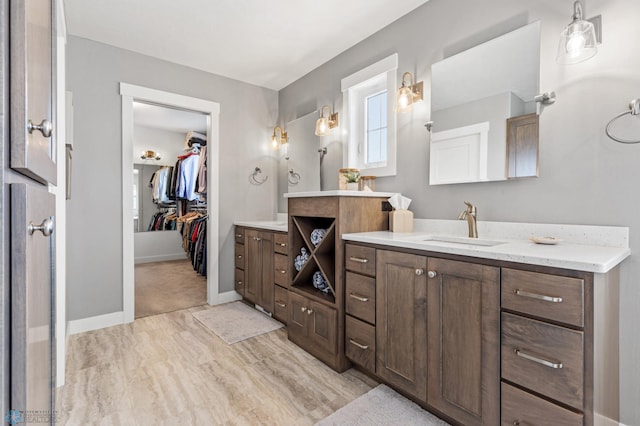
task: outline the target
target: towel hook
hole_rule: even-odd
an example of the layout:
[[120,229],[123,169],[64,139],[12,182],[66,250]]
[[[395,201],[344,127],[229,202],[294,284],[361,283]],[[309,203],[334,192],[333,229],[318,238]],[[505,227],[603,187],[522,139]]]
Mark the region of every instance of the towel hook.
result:
[[636,140],[630,140],[619,138],[613,135],[610,130],[611,125],[619,118],[628,114],[634,116],[638,116],[640,113],[640,98],[637,98],[630,101],[629,110],[619,114],[614,117],[607,125],[605,131],[608,137],[619,143],[631,144],[640,143],[640,139]]
[[261,185],[267,181],[268,180],[268,176],[263,177],[265,178],[261,178],[257,177],[263,172],[260,168],[256,166],[254,170],[249,176],[249,182],[254,185]]
[[288,183],[291,185],[297,185],[300,181],[300,174],[296,172],[292,169],[289,170]]

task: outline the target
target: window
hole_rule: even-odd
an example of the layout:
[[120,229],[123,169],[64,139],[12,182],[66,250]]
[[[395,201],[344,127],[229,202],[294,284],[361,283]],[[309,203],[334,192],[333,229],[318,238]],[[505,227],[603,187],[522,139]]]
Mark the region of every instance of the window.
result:
[[394,92],[396,84],[397,64],[397,54],[394,54],[342,80],[343,101],[345,106],[347,131],[347,143],[345,143],[345,157],[347,161],[347,166],[360,169],[362,175],[389,176],[396,174],[396,145],[395,114],[393,108],[394,97],[388,94]]

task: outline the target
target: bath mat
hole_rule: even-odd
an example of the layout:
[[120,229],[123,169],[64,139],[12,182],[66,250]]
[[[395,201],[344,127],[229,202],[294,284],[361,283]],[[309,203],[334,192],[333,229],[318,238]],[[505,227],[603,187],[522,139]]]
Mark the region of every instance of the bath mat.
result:
[[398,425],[409,426],[413,425],[428,426],[445,426],[449,424],[428,412],[385,385],[380,384],[375,388],[346,405],[316,424],[316,426],[345,425],[353,426],[388,425]]
[[241,302],[234,302],[216,306],[209,309],[194,312],[193,316],[229,345],[281,328],[283,324],[263,314]]

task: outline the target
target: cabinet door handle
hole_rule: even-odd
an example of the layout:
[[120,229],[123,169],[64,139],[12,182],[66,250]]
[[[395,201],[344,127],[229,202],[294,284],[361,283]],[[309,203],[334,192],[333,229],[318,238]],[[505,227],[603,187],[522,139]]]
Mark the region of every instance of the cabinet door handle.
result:
[[314,312],[312,309],[307,309],[307,314],[310,315]]
[[307,308],[305,307],[301,307],[301,311],[304,312],[306,312]]
[[368,259],[364,258],[360,258],[351,256],[349,259],[350,260],[356,262],[365,264],[368,263]]
[[369,299],[366,297],[362,296],[352,293],[350,293],[349,296],[350,297],[359,301],[363,302],[367,302]]
[[242,238],[243,236],[243,234],[236,234],[236,236],[235,234],[236,238]]
[[514,293],[519,296],[541,300],[554,303],[560,303],[564,302],[562,297],[557,297],[544,295],[533,293],[527,292],[519,289],[515,289]]
[[237,285],[241,285],[239,286],[243,285],[243,281],[237,281]]
[[261,241],[263,239],[259,237],[253,237],[252,236],[253,240],[257,241]]
[[239,259],[242,259],[242,255],[237,255],[238,260]]
[[[433,271],[431,270],[427,272],[428,279],[429,278],[434,278],[438,276],[436,275],[438,275],[436,271]],[[419,273],[418,275],[420,275]]]
[[518,348],[514,349],[514,351],[517,356],[543,365],[551,368],[558,369],[564,368],[562,362],[555,362],[536,356],[524,352]]
[[418,269],[415,269],[415,275],[420,276],[424,274],[424,270],[420,268],[416,268]]
[[368,345],[364,345],[358,342],[353,339],[350,338],[349,341],[350,343],[359,348],[363,350],[367,350],[369,347]]
[[276,302],[278,301],[274,302],[276,303],[276,305],[282,308],[286,308],[287,305],[280,302]]

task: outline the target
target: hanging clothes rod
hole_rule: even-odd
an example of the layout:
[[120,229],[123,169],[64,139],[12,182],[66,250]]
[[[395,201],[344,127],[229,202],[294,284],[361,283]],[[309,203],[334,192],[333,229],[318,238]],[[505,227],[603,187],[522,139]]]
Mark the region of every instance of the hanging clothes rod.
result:
[[631,144],[640,143],[640,139],[635,140],[631,140],[619,138],[615,136],[611,133],[611,127],[614,122],[618,119],[626,115],[638,116],[640,113],[640,97],[635,99],[631,100],[628,111],[625,111],[615,116],[607,125],[605,131],[608,137],[619,143]]

